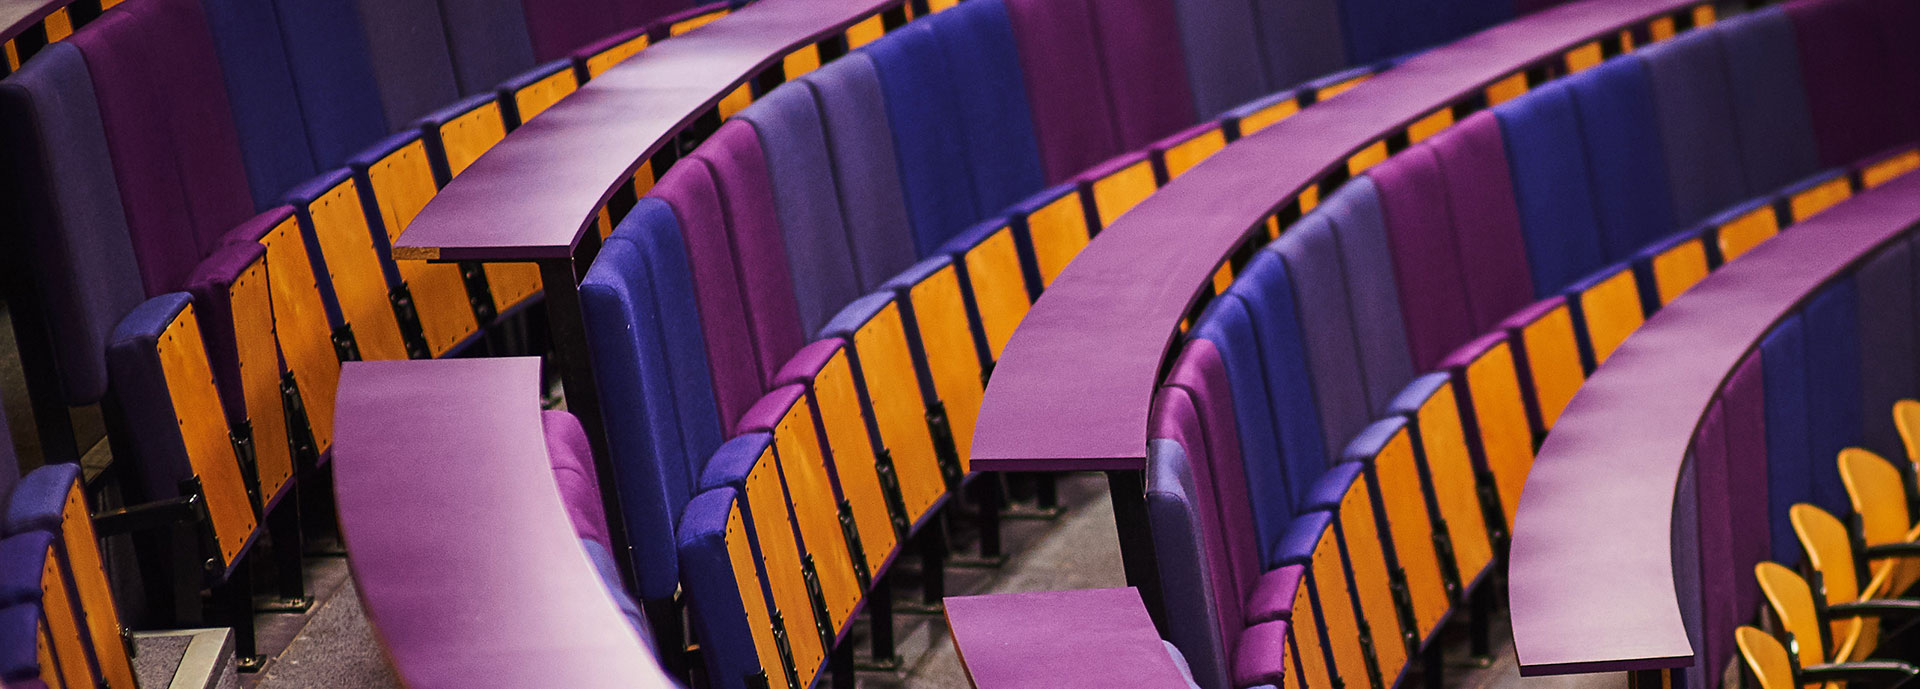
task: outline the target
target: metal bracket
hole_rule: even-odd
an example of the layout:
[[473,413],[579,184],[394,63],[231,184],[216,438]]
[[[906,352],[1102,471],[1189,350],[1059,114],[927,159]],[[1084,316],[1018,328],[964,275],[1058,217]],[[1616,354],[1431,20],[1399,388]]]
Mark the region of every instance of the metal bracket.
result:
[[199,494],[195,493],[141,504],[100,513],[92,518],[97,537],[103,538],[166,527],[176,523],[199,521],[205,517],[204,505]]
[[492,298],[490,286],[483,264],[476,262],[459,262],[459,267],[471,310],[478,324],[482,326],[492,323],[498,314],[498,309]]
[[388,296],[397,319],[402,338],[409,357],[413,359],[431,359],[431,350],[425,338],[422,324],[418,313],[417,306],[411,296],[410,289],[407,283],[403,282],[390,289]]
[[1433,529],[1432,538],[1437,557],[1441,565],[1442,579],[1452,605],[1459,605],[1462,599],[1464,588],[1458,563],[1451,541],[1450,531],[1444,518],[1432,514]]
[[849,501],[844,499],[838,502],[837,514],[844,538],[849,547],[852,564],[861,589],[865,591],[870,589],[872,584],[870,569]]
[[824,599],[824,593],[812,554],[802,555],[802,570],[803,580],[813,612],[816,630],[820,637],[823,648],[832,648],[834,633],[833,623],[829,618],[829,611]]
[[247,420],[229,426],[229,440],[241,470],[242,478],[256,520],[262,518],[264,511],[263,506],[267,496],[261,495],[257,451],[253,438],[251,422]]
[[876,474],[889,508],[889,515],[895,531],[897,541],[905,541],[911,530],[911,523],[906,516],[906,509],[899,481],[889,448],[880,448],[875,457]]
[[357,361],[361,359],[361,355],[357,345],[357,341],[350,324],[343,324],[333,330],[331,336],[332,343],[334,347],[337,360],[342,362]]
[[928,424],[936,452],[936,458],[948,493],[957,492],[964,473],[961,469],[955,438],[943,402],[937,399],[926,404],[925,417]]
[[296,376],[291,370],[282,375],[281,388],[289,443],[298,457],[306,464],[317,465],[319,451]]
[[1389,570],[1389,587],[1396,604],[1397,613],[1402,629],[1403,642],[1406,647],[1406,653],[1409,658],[1416,657],[1419,651],[1420,632],[1417,619],[1413,612],[1414,606],[1409,585],[1403,568],[1395,567]]
[[787,686],[792,687],[800,686],[791,647],[783,616],[777,606],[772,606],[770,610],[770,623],[775,643],[787,680]]

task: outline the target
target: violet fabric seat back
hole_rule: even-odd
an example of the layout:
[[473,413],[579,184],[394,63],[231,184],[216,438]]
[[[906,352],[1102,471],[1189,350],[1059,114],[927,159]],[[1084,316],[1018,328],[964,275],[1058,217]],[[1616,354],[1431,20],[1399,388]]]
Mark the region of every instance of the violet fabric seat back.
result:
[[[32,306],[46,325],[48,362],[25,361],[25,366],[48,366],[58,371],[59,395],[68,406],[91,404],[105,397],[108,379],[104,354],[113,326],[142,301],[144,294],[91,77],[81,49],[65,41],[51,45],[0,84],[0,136],[18,164],[8,170],[20,211],[16,218],[29,248],[23,263],[38,293]],[[25,318],[26,302],[12,304],[15,319]]]
[[1199,2],[1188,0],[1175,3],[1181,44],[1196,115],[1205,118],[1215,117],[1239,105],[1276,90],[1276,85],[1268,80],[1260,41],[1258,16],[1251,0],[1223,2]]
[[1565,84],[1552,83],[1493,109],[1501,124],[1525,240],[1536,298],[1553,295],[1605,263],[1596,214],[1590,194],[1568,192],[1591,189],[1588,167],[1581,144],[1577,111]]
[[1789,508],[1795,504],[1813,501],[1814,493],[1810,476],[1813,469],[1808,433],[1808,396],[1806,362],[1807,341],[1804,316],[1796,313],[1776,324],[1763,340],[1759,349],[1762,363],[1765,407],[1765,437],[1769,491],[1770,559],[1790,566],[1799,562],[1803,552],[1789,520]]
[[[1475,336],[1472,312],[1464,290],[1466,267],[1461,264],[1453,217],[1448,205],[1447,188],[1438,159],[1431,147],[1423,144],[1409,149],[1368,171],[1379,190],[1408,337],[1415,370],[1432,370],[1448,352]],[[1362,427],[1357,425],[1342,437],[1341,445]]]
[[[1003,210],[1042,189],[1045,180],[1015,37],[1006,5],[1000,0],[962,4],[925,19],[925,25],[937,40],[943,55],[960,126],[957,131],[963,141],[976,211],[966,226]],[[935,247],[923,247],[923,258]],[[958,233],[962,228],[942,239],[943,243]]]
[[1813,127],[1822,166],[1844,165],[1902,141],[1911,140],[1920,129],[1915,118],[1920,115],[1915,93],[1920,82],[1920,62],[1910,34],[1916,22],[1915,10],[1906,3],[1877,0],[1801,0],[1783,6],[1795,29]]
[[599,490],[599,481],[585,433],[577,418],[564,410],[546,410],[541,412],[542,431],[549,465],[569,521],[580,539],[606,549],[611,547],[607,519]]
[[839,199],[839,186],[833,172],[826,135],[812,92],[803,84],[790,84],[774,89],[738,114],[738,118],[752,125],[766,158],[779,224],[785,241],[802,330],[813,334],[842,307],[863,293]]
[[1710,32],[1691,32],[1635,52],[1635,58],[1645,63],[1652,81],[1660,138],[1665,149],[1676,225],[1690,225],[1766,189],[1756,189],[1745,179],[1740,142],[1733,123],[1738,120],[1719,42]]
[[1212,582],[1212,541],[1208,540],[1207,515],[1199,504],[1200,496],[1182,445],[1176,440],[1156,439],[1148,443],[1146,501],[1156,557],[1160,563],[1163,597],[1168,614],[1170,642],[1180,649],[1191,666],[1197,683],[1209,687],[1226,686],[1227,651],[1222,642],[1223,617]]
[[1094,0],[1088,4],[1094,18],[1106,88],[1112,107],[1119,149],[1113,153],[1137,151],[1194,123],[1195,119],[1174,8],[1174,0]]
[[306,125],[295,90],[287,52],[281,38],[279,19],[272,3],[253,0],[202,0],[223,73],[256,210],[262,210],[276,204],[281,194],[318,172],[305,135]]
[[180,288],[196,263],[213,250],[223,232],[252,215],[253,202],[212,38],[199,4],[193,0],[154,0],[117,7],[72,36],[88,63],[144,288],[149,296]]
[[[441,3],[447,43],[459,93],[472,94],[489,90],[506,79],[533,67],[536,63],[522,0],[462,0]],[[538,61],[543,62],[564,57],[576,45]],[[535,0],[534,4],[545,4],[540,0]]]
[[1733,100],[1741,152],[1741,164],[1752,190],[1759,193],[1778,188],[1816,171],[1819,162],[1793,24],[1786,13],[1777,7],[1768,7],[1728,19],[1708,29],[1718,37]]
[[1339,70],[1349,64],[1339,0],[1252,0],[1257,20],[1268,81],[1276,88],[1287,88],[1313,78]]
[[841,216],[844,220],[861,292],[870,291],[914,263],[916,251],[885,104],[874,65],[867,53],[856,51],[802,77],[819,108],[838,191]]
[[651,600],[670,598],[679,580],[673,526],[691,496],[706,461],[718,447],[723,436],[682,237],[671,210],[659,199],[643,199],[610,237],[581,285],[582,302],[596,378],[604,402],[610,450],[628,533],[632,542],[640,597]]
[[1197,341],[1177,360],[1167,383],[1186,393],[1196,412],[1205,443],[1204,481],[1197,481],[1196,486],[1205,491],[1203,502],[1211,503],[1221,552],[1216,561],[1224,582],[1230,584],[1240,599],[1230,604],[1236,623],[1245,616],[1238,615],[1241,600],[1251,599],[1264,568],[1252,526],[1251,504],[1238,437],[1234,400],[1223,361],[1209,343]]
[[917,256],[928,256],[947,240],[970,226],[981,213],[976,201],[965,138],[954,134],[962,131],[957,94],[952,87],[953,66],[948,64],[937,37],[925,24],[916,23],[891,33],[862,51],[871,56],[882,87]]
[[[1278,540],[1293,515],[1293,493],[1289,486],[1296,478],[1311,482],[1314,471],[1289,472],[1283,463],[1281,429],[1275,414],[1277,406],[1269,396],[1266,372],[1251,317],[1241,300],[1230,297],[1217,300],[1194,328],[1188,347],[1210,346],[1220,360],[1229,384],[1243,464],[1247,493],[1258,498],[1252,502],[1252,526],[1263,564],[1271,564],[1270,545]],[[1317,431],[1312,440],[1319,442]]]
[[[342,166],[357,152],[388,134],[388,124],[365,36],[361,32],[358,12],[352,0],[273,0],[306,129],[306,140],[318,171]],[[396,126],[408,120],[394,120]],[[445,104],[450,98],[433,104]]]
[[[1462,290],[1471,309],[1472,333],[1490,332],[1501,320],[1531,303],[1534,293],[1514,188],[1498,119],[1491,111],[1473,114],[1428,141],[1443,172],[1448,205],[1455,220],[1454,233],[1464,280]],[[1410,374],[1395,380],[1399,385],[1412,378]]]
[[1316,401],[1320,411],[1321,429],[1326,447],[1342,447],[1373,418],[1367,397],[1366,376],[1359,355],[1353,316],[1346,289],[1348,283],[1331,223],[1321,214],[1311,214],[1288,229],[1267,250],[1280,256],[1292,283]]
[[1015,35],[1047,184],[1060,183],[1120,151],[1120,134],[1113,120],[1113,108],[1106,93],[1106,67],[1096,35],[1096,23],[1088,0],[1006,0]]
[[[1180,576],[1194,579],[1193,583],[1208,589],[1215,606],[1213,634],[1217,634],[1223,649],[1230,649],[1237,645],[1239,634],[1244,625],[1243,594],[1226,553],[1216,499],[1210,492],[1217,483],[1211,469],[1225,459],[1211,454],[1210,435],[1190,391],[1178,386],[1167,386],[1156,396],[1154,440],[1171,440],[1180,447],[1192,480],[1193,492],[1188,495],[1203,534],[1202,563],[1199,567],[1176,566],[1187,571]],[[1199,636],[1189,631],[1185,636]]]
[[394,128],[413,121],[459,98],[460,94],[442,15],[436,0],[354,0],[387,124]]
[[1920,376],[1916,371],[1916,356],[1920,356],[1915,340],[1912,240],[1894,243],[1883,249],[1856,270],[1854,279],[1858,297],[1860,363],[1864,446],[1884,457],[1901,457],[1905,455],[1904,446],[1891,420],[1894,402],[1914,395]]
[[[1840,450],[1861,443],[1864,413],[1862,408],[1859,293],[1853,278],[1849,277],[1825,286],[1805,306],[1808,415],[1807,425],[1812,464],[1813,503],[1833,514],[1846,514],[1850,509],[1850,502],[1838,473],[1836,458]],[[1876,414],[1890,414],[1890,408],[1874,410]]]
[[1568,78],[1567,84],[1579,114],[1595,209],[1599,222],[1604,260],[1617,263],[1632,258],[1639,250],[1678,229],[1675,222],[1650,78],[1645,64],[1636,60],[1612,60]]
[[1332,225],[1346,280],[1347,295],[1354,321],[1355,336],[1365,377],[1369,414],[1375,417],[1384,413],[1392,398],[1415,376],[1387,232],[1377,187],[1370,178],[1363,176],[1349,181],[1322,202],[1316,213],[1326,218]]
[[750,332],[747,310],[716,187],[709,166],[703,162],[675,165],[652,190],[650,196],[659,199],[670,208],[687,249],[688,263],[721,426],[728,429],[766,390],[756,346]]
[[1703,658],[1709,667],[1724,667],[1732,654],[1733,629],[1746,621],[1761,600],[1753,566],[1767,559],[1765,466],[1768,460],[1761,445],[1764,418],[1760,359],[1751,356],[1737,368],[1708,410],[1695,436],[1692,463],[1698,523],[1699,573]]
[[588,44],[604,36],[629,27],[617,25],[612,21],[615,7],[626,3],[613,0],[535,0],[524,4],[524,22],[529,36],[533,61],[542,62],[566,56],[575,49]]

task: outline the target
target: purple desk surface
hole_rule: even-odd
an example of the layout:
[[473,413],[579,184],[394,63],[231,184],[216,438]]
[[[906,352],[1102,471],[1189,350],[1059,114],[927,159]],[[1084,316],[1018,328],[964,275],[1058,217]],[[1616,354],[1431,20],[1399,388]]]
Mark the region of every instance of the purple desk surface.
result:
[[72,0],[0,0],[0,42],[15,39],[30,26],[43,20],[55,11],[68,5]]
[[1113,686],[1144,689],[1183,689],[1189,685],[1163,645],[1136,589],[1130,587],[946,598],[946,621],[970,679],[975,689],[1105,689]]
[[1696,429],[1726,379],[1772,327],[1827,282],[1920,222],[1920,175],[1910,175],[1837,206],[1767,242],[1719,270],[1662,309],[1629,337],[1580,389],[1546,439],[1527,479],[1517,513],[1510,558],[1510,603],[1515,642],[1522,675],[1683,667],[1693,656],[1675,594],[1670,527],[1676,484]]
[[603,587],[568,519],[548,462],[540,416],[540,360],[533,358],[346,363],[342,373],[336,416],[335,473],[339,516],[351,570],[370,621],[406,687],[413,689],[496,687],[672,687]]
[[1215,270],[1256,226],[1299,192],[1375,140],[1527,66],[1625,26],[1698,4],[1698,0],[1587,0],[1532,14],[1423,54],[1356,87],[1226,147],[1145,200],[1096,237],[1043,294],[1012,337],[987,389],[973,444],[975,469],[992,471],[1140,469],[1144,464],[1151,397],[1177,325]]
[[395,258],[437,260],[527,260],[567,258],[596,212],[653,153],[749,78],[793,50],[832,35],[899,0],[761,0],[732,13],[724,19],[650,47],[598,77],[507,136],[438,194],[393,245]]

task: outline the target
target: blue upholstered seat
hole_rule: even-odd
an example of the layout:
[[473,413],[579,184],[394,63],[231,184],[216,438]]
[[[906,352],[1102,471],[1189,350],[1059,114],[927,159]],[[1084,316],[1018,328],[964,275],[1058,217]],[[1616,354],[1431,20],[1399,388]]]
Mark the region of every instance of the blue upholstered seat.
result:
[[1567,84],[1579,114],[1594,203],[1597,214],[1604,260],[1611,262],[1627,260],[1642,247],[1677,229],[1650,77],[1645,64],[1636,60],[1612,60],[1568,78]]
[[1552,295],[1604,264],[1604,252],[1592,196],[1569,191],[1592,188],[1588,165],[1581,144],[1578,115],[1570,93],[1563,84],[1550,84],[1496,107],[1510,161],[1536,298]]

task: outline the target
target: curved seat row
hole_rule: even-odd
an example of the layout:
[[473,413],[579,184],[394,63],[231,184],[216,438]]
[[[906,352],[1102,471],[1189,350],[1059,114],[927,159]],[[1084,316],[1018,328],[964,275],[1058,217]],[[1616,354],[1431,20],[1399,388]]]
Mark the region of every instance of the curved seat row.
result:
[[[1827,567],[1820,554],[1802,552],[1803,510],[1846,516],[1866,506],[1850,498],[1844,468],[1849,454],[1906,455],[1889,408],[1915,391],[1912,229],[1920,213],[1920,181],[1909,175],[1846,201],[1753,250],[1676,300],[1621,345],[1610,364],[1599,367],[1541,447],[1522,502],[1512,550],[1511,586],[1528,594],[1513,598],[1515,638],[1524,673],[1686,668],[1689,683],[1718,675],[1733,654],[1736,626],[1750,621],[1763,598],[1750,572],[1760,562]],[[1908,540],[1880,522],[1871,534],[1850,526],[1860,545]],[[1886,489],[1905,491],[1897,471]],[[1633,618],[1631,638],[1614,634]],[[1606,601],[1609,615],[1595,615],[1597,601]],[[1583,571],[1605,559],[1604,573]],[[1849,596],[1835,578],[1833,595]]]
[[22,476],[10,443],[0,450],[0,682],[9,687],[100,687],[132,689],[136,686],[129,648],[103,564],[78,464],[43,466]]
[[356,590],[402,684],[413,688],[540,685],[667,688],[676,686],[650,654],[650,629],[613,564],[594,468],[581,424],[565,411],[541,411],[542,388],[539,358],[350,363],[343,372],[336,465],[341,524]]
[[[554,13],[532,30],[519,3],[305,3],[227,3],[190,0],[136,0],[107,10],[61,41],[42,48],[0,84],[8,199],[23,211],[8,295],[47,460],[72,462],[81,454],[69,410],[100,408],[121,461],[116,464],[132,502],[202,499],[217,582],[230,589],[251,545],[272,530],[280,567],[297,574],[300,532],[296,507],[281,508],[299,470],[324,462],[331,444],[334,389],[341,360],[451,356],[500,328],[539,291],[539,282],[526,268],[420,267],[393,263],[387,244],[441,187],[502,135],[574,89],[577,83],[653,39],[727,11],[723,5],[684,12],[588,46],[584,40],[612,32],[627,12],[654,14],[671,8],[655,5],[593,8],[531,2],[526,13]],[[198,577],[178,577],[176,600],[193,600]],[[250,625],[241,623],[242,657],[251,657]],[[169,558],[170,549],[155,548],[141,559]],[[560,28],[581,38],[554,38]]]
[[[1823,172],[1806,112],[1821,106],[1776,75],[1802,73],[1800,55],[1821,50],[1804,13],[1829,10],[1817,1],[1754,12],[1610,60],[1474,115],[1354,177],[1247,262],[1239,276],[1198,318],[1155,403],[1148,467],[1148,505],[1173,635],[1205,686],[1393,684],[1426,652],[1443,622],[1466,608],[1498,558],[1515,519],[1538,437],[1551,439],[1574,392],[1651,313],[1760,240],[1920,164],[1910,147]],[[1825,330],[1863,333],[1864,324],[1836,320]],[[1723,648],[1706,657],[1709,676],[1729,658]],[[1848,75],[1805,70],[1806,83]],[[1704,158],[1725,163],[1709,171],[1690,170]],[[1889,131],[1878,147],[1912,140]],[[1606,452],[1605,435],[1593,434],[1594,452]],[[1758,131],[1768,145],[1740,146]],[[1846,408],[1806,397],[1809,407]]]
[[[770,91],[728,121],[662,177],[608,238],[580,286],[596,379],[644,599],[667,600],[683,584],[712,673],[723,685],[768,673],[775,684],[809,686],[903,546],[966,479],[972,418],[994,354],[1035,294],[1100,226],[1245,128],[1251,131],[1370,75],[1371,69],[1340,73],[1195,127],[1170,120],[1160,141],[1048,187],[1044,169],[1049,151],[1029,108],[1067,95],[1028,86],[1022,27],[1044,3],[971,0],[898,31]],[[1098,121],[1135,123],[1157,103],[1115,88],[1115,108],[1093,114]],[[1114,86],[1154,75],[1113,75]],[[1117,11],[1108,21],[1150,19]],[[741,529],[757,534],[755,547],[740,540]]]

